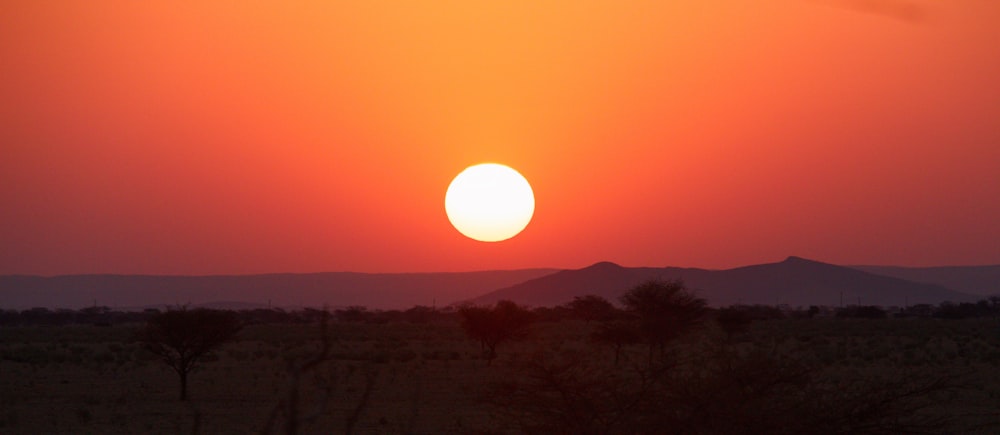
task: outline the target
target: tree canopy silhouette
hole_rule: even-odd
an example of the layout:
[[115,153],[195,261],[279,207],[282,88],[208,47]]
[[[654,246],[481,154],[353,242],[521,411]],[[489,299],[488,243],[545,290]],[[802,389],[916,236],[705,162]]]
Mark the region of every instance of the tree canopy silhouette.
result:
[[732,341],[733,336],[746,331],[749,327],[753,320],[749,313],[736,307],[720,308],[715,317],[716,322],[726,335],[727,341]]
[[143,328],[138,331],[138,339],[145,348],[157,356],[177,373],[180,379],[180,400],[187,401],[187,380],[189,373],[196,369],[212,351],[231,341],[242,328],[242,323],[235,312],[204,309],[189,310],[185,309],[176,309],[157,314],[147,320]]
[[612,305],[609,301],[599,295],[592,295],[577,296],[570,302],[566,305],[573,315],[573,316],[588,322],[595,321],[604,321],[613,319],[619,314],[619,310]]
[[501,343],[509,340],[524,337],[534,317],[528,309],[508,300],[500,300],[494,307],[466,306],[459,309],[461,325],[469,337],[480,341],[481,346],[486,355],[489,365],[496,356],[496,347]]
[[598,343],[609,344],[615,348],[615,365],[617,366],[620,361],[621,352],[624,346],[640,343],[641,335],[635,322],[626,320],[611,320],[613,321],[602,322],[591,335],[591,340]]
[[649,348],[649,361],[652,365],[653,351],[658,347],[662,356],[667,343],[685,334],[703,322],[707,311],[705,300],[697,297],[689,292],[681,280],[672,281],[650,280],[634,287],[621,296],[620,300],[625,309],[638,320],[640,331]]

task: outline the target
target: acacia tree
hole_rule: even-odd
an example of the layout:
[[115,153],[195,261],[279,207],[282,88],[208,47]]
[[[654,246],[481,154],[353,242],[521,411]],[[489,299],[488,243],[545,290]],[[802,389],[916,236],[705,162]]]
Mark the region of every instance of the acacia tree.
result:
[[640,343],[641,337],[636,322],[627,320],[611,320],[613,321],[602,322],[591,335],[591,340],[598,343],[608,344],[614,347],[615,351],[615,365],[617,366],[620,361],[621,352],[624,346]]
[[586,322],[611,320],[619,314],[619,310],[612,305],[609,301],[600,296],[591,294],[592,295],[578,296],[574,297],[574,300],[568,303],[567,308],[572,312],[574,316],[586,321]]
[[525,336],[534,316],[528,309],[508,300],[501,300],[492,307],[466,306],[459,309],[461,325],[469,337],[479,341],[490,365],[496,356],[496,348],[500,343]]
[[[838,377],[832,382],[825,368],[758,349],[740,351],[727,347],[709,346],[685,350],[685,359],[677,362],[679,370],[644,370],[635,366],[623,370],[601,364],[590,358],[539,354],[514,369],[518,371],[491,384],[486,397],[500,417],[517,425],[525,433],[640,434],[860,434],[881,435],[903,433],[999,433],[994,404],[975,395],[959,394],[960,390],[979,391],[973,386],[935,370],[909,369],[898,371],[880,371],[867,376]],[[947,402],[940,397],[955,398]]]
[[731,342],[734,335],[744,332],[748,329],[753,320],[751,316],[745,311],[735,307],[731,307],[718,310],[715,321],[726,335],[727,342]]
[[234,338],[242,328],[242,323],[234,312],[217,310],[203,309],[188,310],[182,308],[159,313],[148,319],[143,328],[139,330],[137,338],[147,350],[156,355],[180,376],[180,400],[187,401],[187,382],[188,374],[197,368],[211,352]]
[[649,347],[649,364],[652,365],[654,349],[658,347],[662,356],[667,343],[685,334],[701,324],[706,314],[706,301],[690,293],[681,280],[670,281],[650,280],[634,287],[621,296],[620,301],[627,311],[638,320],[640,333]]

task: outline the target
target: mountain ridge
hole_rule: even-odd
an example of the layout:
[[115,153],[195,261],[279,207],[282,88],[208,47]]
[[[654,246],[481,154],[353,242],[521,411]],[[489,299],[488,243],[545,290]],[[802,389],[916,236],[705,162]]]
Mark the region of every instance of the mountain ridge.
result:
[[236,301],[267,306],[342,306],[359,305],[380,309],[410,308],[415,305],[445,305],[455,300],[467,298],[542,275],[553,273],[557,269],[520,269],[505,271],[403,273],[389,274],[356,272],[280,273],[245,275],[126,275],[110,274],[41,276],[23,275],[0,275],[0,309],[22,309],[34,307],[78,308],[95,304],[132,307],[187,304],[196,305],[217,301]]
[[[930,280],[977,285],[994,283],[1000,293],[1000,278],[991,282],[994,270],[1000,276],[1000,266],[952,266],[936,268],[912,268],[889,266],[842,266],[790,255],[782,261],[721,269],[673,267],[627,267],[608,261],[600,261],[579,269],[524,269],[501,271],[377,273],[355,272],[271,273],[244,275],[163,275],[85,274],[46,276],[24,275],[0,275],[0,309],[24,309],[34,307],[79,308],[96,304],[118,307],[132,307],[189,304],[196,306],[225,300],[231,305],[290,307],[360,305],[375,309],[405,309],[415,305],[442,306],[466,303],[484,304],[506,299],[533,306],[550,306],[570,302],[576,295],[597,294],[613,301],[628,288],[649,279],[682,280],[696,293],[716,306],[740,303],[795,306],[855,304],[886,305],[974,301],[978,295]],[[919,275],[931,269],[932,276]]]
[[643,281],[654,279],[681,280],[695,293],[715,307],[741,303],[754,304],[802,306],[821,305],[833,306],[858,303],[867,305],[898,306],[920,303],[939,303],[947,300],[960,302],[976,300],[974,296],[948,289],[939,285],[914,282],[795,256],[791,256],[782,261],[718,270],[670,267],[656,268],[611,268],[602,262],[580,269],[563,271],[529,280],[464,302],[474,304],[487,304],[506,299],[532,306],[551,306],[570,302],[575,295],[595,294],[614,301],[629,288]]
[[917,267],[857,265],[851,267],[872,273],[904,279],[911,281],[931,283],[941,285],[954,290],[981,296],[1000,295],[1000,265],[955,266]]

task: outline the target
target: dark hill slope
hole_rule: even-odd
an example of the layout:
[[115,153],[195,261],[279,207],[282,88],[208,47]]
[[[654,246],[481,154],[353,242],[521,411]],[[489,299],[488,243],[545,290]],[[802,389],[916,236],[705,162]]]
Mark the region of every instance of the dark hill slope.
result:
[[522,270],[446,273],[421,273],[375,274],[346,272],[291,274],[189,276],[115,275],[69,275],[49,277],[17,275],[0,276],[0,309],[22,309],[32,307],[79,308],[95,304],[117,307],[136,307],[169,304],[202,304],[220,301],[232,301],[267,306],[269,302],[274,306],[328,306],[332,307],[356,305],[382,309],[401,309],[419,305],[445,305],[499,288],[553,273],[554,269],[526,269]]
[[642,281],[650,279],[680,279],[715,307],[739,303],[750,304],[787,304],[793,306],[824,305],[833,306],[841,304],[857,304],[888,306],[921,303],[938,303],[946,300],[965,301],[976,299],[970,295],[952,291],[940,286],[913,282],[874,274],[850,268],[790,256],[786,261],[724,270],[713,270],[686,268],[628,268],[609,263],[599,263],[583,269],[558,272],[486,294],[470,301],[477,304],[488,304],[504,298],[532,306],[552,306],[567,302],[580,295],[595,294],[614,301],[627,289]]
[[852,266],[853,268],[871,273],[903,279],[916,282],[940,285],[949,289],[965,293],[977,295],[1000,295],[1000,265],[988,265],[986,266],[957,266],[935,267],[921,267],[917,268],[889,266]]

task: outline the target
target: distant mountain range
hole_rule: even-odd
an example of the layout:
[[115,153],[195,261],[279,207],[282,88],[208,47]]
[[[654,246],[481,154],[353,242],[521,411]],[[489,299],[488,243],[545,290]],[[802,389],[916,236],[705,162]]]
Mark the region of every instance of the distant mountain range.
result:
[[497,290],[469,301],[475,304],[491,303],[501,299],[508,299],[534,306],[546,306],[564,303],[581,294],[595,294],[613,301],[635,284],[651,279],[682,280],[686,286],[715,307],[741,303],[774,305],[783,304],[793,306],[857,304],[891,306],[921,303],[959,302],[977,300],[975,296],[949,289],[941,285],[922,283],[876,274],[853,268],[829,264],[791,256],[782,262],[749,266],[725,270],[710,270],[694,268],[629,268],[606,262],[599,263],[583,269],[563,271]]
[[883,266],[851,266],[857,269],[880,275],[884,275],[916,282],[937,284],[953,290],[976,295],[1000,295],[1000,265],[991,265],[989,266],[959,266],[911,268],[907,267]]
[[250,307],[321,307],[325,305],[332,308],[356,305],[380,309],[405,309],[416,305],[441,306],[552,273],[556,269],[526,269],[522,270],[443,273],[408,273],[378,274],[343,272],[292,274],[182,276],[132,275],[66,275],[50,277],[19,275],[0,276],[0,309],[23,309],[32,307],[81,308],[95,304],[130,309],[155,306],[186,304],[219,308],[240,309]]
[[606,262],[575,270],[540,269],[447,273],[374,274],[343,272],[300,274],[185,276],[120,275],[69,275],[50,277],[19,275],[0,276],[0,309],[23,309],[32,307],[79,308],[95,304],[123,308],[186,304],[226,308],[321,306],[338,307],[358,305],[376,309],[404,309],[417,305],[486,304],[505,299],[532,306],[553,306],[571,301],[575,295],[597,294],[613,301],[632,286],[650,279],[681,280],[713,306],[724,306],[738,303],[794,306],[855,304],[891,306],[926,303],[975,301],[988,294],[1000,294],[1000,266],[913,268],[878,266],[841,266],[790,256],[784,261],[723,270],[669,267],[659,268],[642,267],[632,268]]

